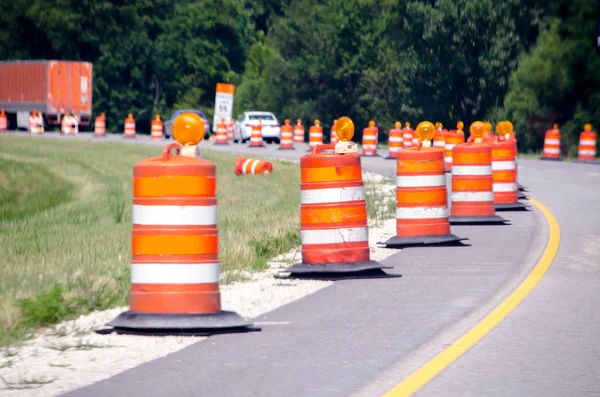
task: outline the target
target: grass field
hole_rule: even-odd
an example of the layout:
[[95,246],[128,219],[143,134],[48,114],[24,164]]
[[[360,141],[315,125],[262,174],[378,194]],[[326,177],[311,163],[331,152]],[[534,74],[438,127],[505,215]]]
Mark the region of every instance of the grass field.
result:
[[[137,160],[160,155],[160,148],[118,143],[89,143],[64,140],[46,140],[1,136],[0,144],[0,346],[25,337],[30,330],[90,311],[128,304],[131,227],[132,167]],[[220,259],[225,282],[241,279],[241,270],[265,268],[267,259],[299,245],[299,173],[297,163],[274,162],[274,171],[271,175],[236,176],[232,173],[236,156],[204,151],[202,157],[217,163],[218,216]]]

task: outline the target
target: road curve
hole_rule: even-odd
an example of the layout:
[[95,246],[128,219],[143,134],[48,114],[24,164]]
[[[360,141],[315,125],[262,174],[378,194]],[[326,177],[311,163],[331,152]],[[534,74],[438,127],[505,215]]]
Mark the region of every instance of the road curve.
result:
[[[403,278],[342,281],[255,319],[256,322],[268,322],[259,333],[214,336],[167,357],[147,363],[95,384],[69,393],[65,396],[287,396],[374,396],[383,394],[442,350],[475,324],[511,293],[534,267],[547,243],[548,228],[540,212],[535,209],[529,212],[501,214],[513,224],[506,226],[455,226],[452,233],[469,238],[470,247],[411,248],[400,251],[383,262],[403,274]],[[600,299],[596,287],[600,276],[600,246],[594,237],[600,236],[600,224],[594,199],[600,188],[600,167],[576,164],[520,160],[520,182],[528,187],[531,195],[547,206],[557,218],[562,231],[562,239],[556,260],[540,283],[510,315],[477,344],[415,394],[429,396],[501,395],[505,396],[600,395],[596,379],[600,379],[596,363],[600,353],[594,338],[600,317],[595,309]],[[244,154],[299,159],[306,151],[278,151],[272,146],[266,149],[249,149],[239,144],[225,148],[213,146],[210,150],[225,150]],[[389,176],[394,176],[394,161],[365,157],[362,168]]]

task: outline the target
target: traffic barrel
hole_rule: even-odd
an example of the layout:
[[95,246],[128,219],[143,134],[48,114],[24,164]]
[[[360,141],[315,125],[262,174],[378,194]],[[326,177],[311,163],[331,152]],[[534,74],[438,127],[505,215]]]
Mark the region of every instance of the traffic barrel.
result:
[[309,147],[308,151],[310,152],[315,146],[324,144],[323,143],[323,130],[320,124],[320,120],[315,120],[314,125],[309,128]]
[[338,139],[335,128],[335,125],[337,121],[335,119],[331,127],[330,134],[330,143],[335,145],[336,144],[337,144],[339,140]]
[[586,163],[597,164],[596,156],[596,152],[597,136],[596,132],[592,131],[592,125],[588,123],[584,125],[584,131],[581,132],[579,141],[578,154],[578,158],[575,162],[582,163]]
[[266,161],[246,158],[245,157],[241,157],[236,160],[236,163],[234,168],[234,172],[236,175],[247,174],[268,174],[273,171],[273,167],[271,163]]
[[443,129],[443,124],[438,122],[436,126],[434,138],[433,136],[433,147],[439,148],[440,150],[444,151],[445,147],[446,139],[446,134],[447,130]]
[[226,129],[227,141],[229,142],[233,142],[234,140],[233,131],[234,123],[230,117],[228,121],[226,124]]
[[30,113],[28,127],[30,134],[34,134],[37,133],[37,123],[38,123],[36,111],[34,109],[34,111]]
[[151,125],[151,140],[158,141],[163,140],[163,123],[161,119],[159,114],[156,114],[154,120],[152,120]]
[[38,111],[36,119],[37,119],[37,130],[38,134],[43,134],[44,132],[44,122],[43,118],[42,113]]
[[228,145],[227,130],[227,125],[224,118],[221,118],[221,122],[216,124],[215,139],[214,144],[217,145]]
[[281,128],[280,141],[280,146],[277,150],[295,150],[293,146],[293,128],[290,124],[290,120],[285,118],[284,124]]
[[515,171],[517,183],[518,191],[518,199],[529,199],[523,192],[527,192],[527,188],[523,186],[518,183],[518,142],[514,131],[514,127],[512,123],[507,120],[499,122],[496,126],[496,130],[498,137],[502,137],[506,140],[514,143],[515,157]]
[[8,121],[7,116],[4,109],[3,108],[0,112],[0,131],[7,131],[8,127]]
[[412,125],[408,122],[405,123],[405,127],[403,130],[403,144],[405,149],[410,148],[413,146],[413,135],[414,131],[412,130],[411,126]]
[[385,159],[397,159],[398,153],[404,149],[404,133],[401,127],[401,123],[397,121],[395,124],[394,128],[389,130],[388,139],[388,155]]
[[[336,131],[340,140],[337,145],[319,145],[314,147],[313,152],[301,158],[301,187],[300,232],[302,247],[302,263],[295,264],[287,270],[291,275],[304,276],[313,275],[317,277],[332,274],[354,277],[390,276],[382,270],[384,266],[370,259],[366,203],[362,177],[361,158],[357,151],[357,145],[350,141],[354,133],[354,125],[348,117],[341,117],[336,124]],[[324,151],[335,151],[328,154]]]
[[553,124],[553,129],[546,131],[545,135],[543,152],[541,160],[545,160],[562,161],[560,154],[560,132],[557,124]]
[[129,113],[127,118],[125,119],[124,124],[124,138],[132,139],[136,138],[136,127],[135,120],[133,117],[132,113]]
[[[220,269],[218,254],[217,204],[216,195],[216,167],[214,163],[192,156],[184,155],[183,147],[195,147],[204,135],[203,121],[197,114],[183,113],[173,123],[174,138],[180,143],[171,143],[164,148],[161,156],[143,160],[135,164],[133,170],[133,187],[131,285],[129,299],[129,310],[122,313],[108,324],[119,333],[154,333],[158,330],[163,334],[187,332],[206,334],[249,331],[250,324],[236,313],[222,310],[219,287]],[[178,154],[173,156],[172,150],[176,150]]]
[[95,118],[94,129],[94,136],[97,137],[106,137],[106,127],[105,114],[103,111],[100,115]]
[[505,135],[498,135],[496,140],[491,143],[492,169],[494,200],[494,206],[497,211],[506,210],[524,210],[529,207],[519,201],[519,190],[517,180],[516,145],[514,141],[505,139]]
[[297,124],[294,125],[294,137],[293,139],[295,143],[302,143],[304,142],[305,130],[304,126],[302,125],[302,121],[301,119],[297,119]]
[[249,147],[252,148],[257,148],[266,147],[263,143],[262,130],[262,118],[257,121],[258,122],[251,125],[251,133]]
[[362,156],[378,156],[377,149],[378,151],[378,129],[375,125],[375,123],[372,119],[369,123],[368,127],[363,129],[362,142]]
[[420,143],[416,147],[408,149],[398,153],[397,160],[396,219],[396,235],[384,243],[387,248],[398,248],[410,246],[450,244],[459,243],[467,238],[461,238],[451,234],[448,209],[448,201],[444,163],[444,152],[441,148],[431,147],[431,140],[435,138],[436,130],[432,123],[426,121],[419,124],[416,131],[420,139]]
[[445,171],[450,173],[452,166],[452,152],[453,148],[456,144],[460,144],[465,142],[465,138],[463,129],[465,124],[460,120],[457,124],[457,129],[448,131],[446,137],[444,149],[444,153]]
[[482,122],[476,121],[470,127],[470,133],[474,138],[474,142],[470,143],[457,144],[453,149],[451,208],[450,224],[503,224],[508,221],[495,214],[493,187],[491,144],[482,143],[486,128]]

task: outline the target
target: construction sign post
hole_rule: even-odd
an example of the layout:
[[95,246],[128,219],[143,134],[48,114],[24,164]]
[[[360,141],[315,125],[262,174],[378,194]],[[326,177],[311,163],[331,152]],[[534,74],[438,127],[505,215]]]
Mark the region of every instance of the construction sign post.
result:
[[215,130],[216,126],[223,118],[227,121],[231,120],[232,116],[233,105],[235,86],[231,84],[221,83],[217,83],[216,90],[215,102],[215,106],[213,120],[213,130]]

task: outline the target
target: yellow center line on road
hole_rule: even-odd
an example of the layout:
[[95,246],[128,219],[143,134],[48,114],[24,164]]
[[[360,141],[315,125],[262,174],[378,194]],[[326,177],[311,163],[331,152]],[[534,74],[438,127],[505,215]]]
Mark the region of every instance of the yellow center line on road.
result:
[[559,247],[560,241],[560,229],[557,221],[550,211],[542,204],[536,200],[529,198],[531,202],[542,212],[549,226],[549,238],[545,249],[539,261],[523,282],[489,314],[448,347],[410,375],[400,383],[386,393],[382,397],[396,397],[411,396],[477,343],[515,309],[528,295],[539,282],[550,267]]

